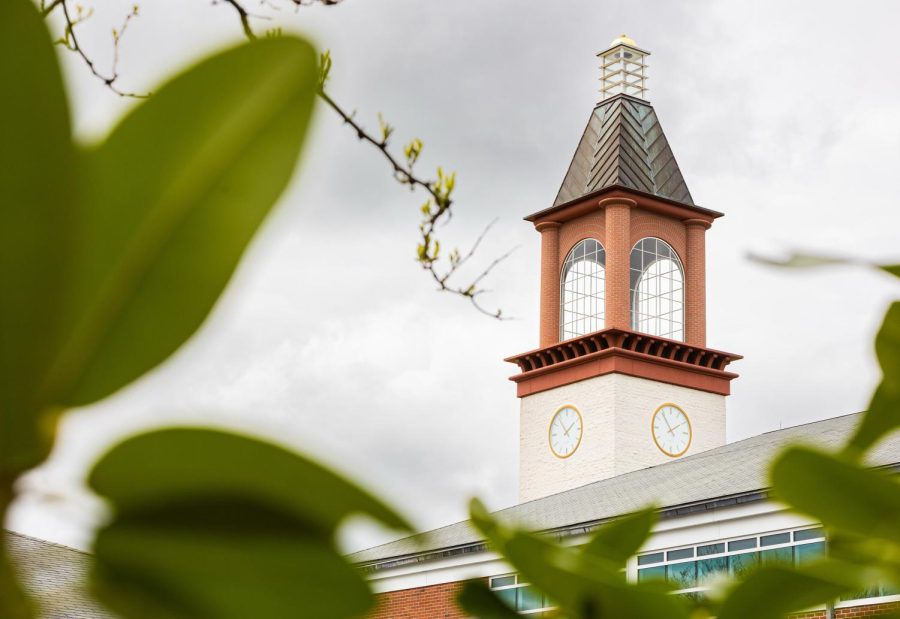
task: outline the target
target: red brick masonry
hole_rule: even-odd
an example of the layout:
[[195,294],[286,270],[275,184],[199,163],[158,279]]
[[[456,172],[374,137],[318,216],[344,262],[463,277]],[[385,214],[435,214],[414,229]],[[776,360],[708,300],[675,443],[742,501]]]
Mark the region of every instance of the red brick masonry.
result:
[[[835,609],[834,615],[836,619],[846,619],[860,617],[865,617],[882,616],[894,613],[900,612],[900,602],[888,602],[890,603],[840,608]],[[793,619],[825,619],[826,615],[824,610],[817,611],[792,615]]]
[[462,583],[455,582],[444,584],[396,591],[381,594],[377,596],[377,607],[366,619],[465,619],[466,615],[456,607],[455,600]]
[[[455,606],[455,599],[462,583],[450,583],[397,591],[377,595],[378,604],[375,611],[366,619],[465,619],[466,615]],[[857,606],[835,609],[835,619],[882,616],[900,612],[900,602],[890,602],[883,604]],[[825,619],[825,610],[790,615],[794,619]]]
[[678,255],[685,271],[685,343],[703,348],[706,344],[705,232],[721,214],[698,207],[679,203],[622,187],[610,187],[574,201],[527,217],[541,234],[540,346],[544,348],[559,342],[560,286],[561,269],[570,250],[581,240],[592,238],[600,242],[606,250],[605,327],[627,329],[631,327],[630,278],[630,252],[636,242],[645,237],[657,237],[668,243]]

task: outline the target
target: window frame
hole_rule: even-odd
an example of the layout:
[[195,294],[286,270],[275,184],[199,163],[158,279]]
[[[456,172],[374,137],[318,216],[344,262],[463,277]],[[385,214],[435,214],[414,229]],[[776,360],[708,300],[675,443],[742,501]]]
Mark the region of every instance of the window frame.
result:
[[[490,590],[494,592],[516,590],[532,588],[531,584],[520,580],[518,574],[514,573],[508,573],[488,577],[488,586]],[[547,596],[534,590],[535,592],[542,596],[542,604],[541,608],[522,610],[513,607],[514,611],[523,616],[535,615],[549,611],[556,610],[557,607],[549,603]],[[500,579],[503,578],[514,578],[514,584],[497,586],[495,587],[493,583],[495,579]],[[516,596],[516,606],[518,606],[518,593]],[[507,600],[503,601],[508,604]]]
[[[558,336],[560,341],[577,338],[601,330],[605,328],[606,314],[605,310],[606,294],[606,251],[602,242],[592,236],[581,239],[574,244],[567,253],[559,272],[559,302],[558,306],[559,318]],[[571,301],[567,301],[567,275],[579,262],[592,262],[599,267],[599,274],[580,274],[580,278],[589,278],[598,280],[597,291],[587,294],[580,294],[576,291],[568,290],[572,294],[577,296]],[[592,321],[594,329],[589,329],[580,334],[576,328],[567,329],[567,325],[574,325],[585,320]],[[584,312],[577,312],[573,309],[567,309],[567,305],[573,305],[588,299],[586,305],[593,306],[593,314],[589,309]],[[586,249],[581,259],[574,258],[578,249],[592,243],[596,245],[589,251]],[[571,313],[574,317],[566,322],[567,313]],[[588,256],[596,256],[596,260],[590,260]]]
[[[639,582],[641,570],[665,568],[663,578],[668,579],[668,566],[710,560],[726,559],[726,574],[732,576],[731,563],[727,559],[731,557],[756,553],[758,563],[765,565],[761,553],[766,551],[792,548],[792,564],[797,566],[799,559],[796,548],[820,544],[828,544],[823,528],[819,525],[803,525],[790,528],[705,541],[689,545],[682,545],[665,548],[658,548],[639,553],[628,562],[633,567],[628,570],[630,582]],[[519,579],[519,575],[515,573],[503,573],[488,577],[488,586],[493,591],[517,590],[533,586]],[[900,601],[900,593],[884,593],[876,597],[838,600],[835,604],[835,608],[842,608],[887,603]],[[673,591],[673,595],[703,595],[710,587],[700,583],[699,564],[695,569],[695,586],[685,588]],[[515,611],[522,616],[539,615],[545,612],[556,610],[543,595],[542,607],[528,610]],[[757,544],[753,547],[735,551],[728,551],[729,542],[745,540],[755,538]],[[762,545],[762,538],[786,533],[790,535],[788,541],[783,543]],[[668,552],[678,553],[692,548],[692,556],[682,559],[668,560]],[[722,544],[724,551],[716,553],[701,554],[699,549],[709,547]],[[495,587],[493,583],[497,579],[508,579],[512,577],[512,583]],[[641,561],[641,557],[650,558],[655,555],[663,558],[658,561]],[[879,590],[884,591],[884,586],[878,585]],[[797,539],[797,533],[801,533],[801,539]]]
[[[686,312],[686,274],[683,261],[672,245],[660,237],[646,236],[635,242],[629,253],[629,323],[632,330],[654,336],[685,342]],[[657,301],[657,307],[661,299],[673,306],[668,312],[649,313],[641,311],[642,300],[639,296],[642,283],[652,281],[647,274],[653,266],[658,264],[664,260],[672,262],[677,268],[669,273],[677,272],[677,278],[663,274],[651,274],[651,278],[668,279],[671,287],[676,279],[679,287],[668,291],[668,295],[675,291],[680,292],[679,298],[667,297],[663,294],[648,294],[648,299],[643,302]],[[641,252],[639,269],[635,267],[635,252]],[[649,254],[655,258],[650,263],[644,264],[644,254]],[[662,322],[669,324],[669,329],[665,332],[657,326]],[[656,329],[648,329],[646,323],[653,323],[657,325]],[[646,247],[649,241],[654,241],[652,251]]]
[[[673,595],[700,595],[709,590],[709,586],[701,582],[699,572],[699,562],[726,558],[726,566],[724,572],[730,578],[734,576],[731,558],[744,555],[756,555],[754,560],[757,565],[764,565],[762,553],[766,551],[775,551],[786,548],[792,549],[791,558],[792,565],[798,565],[799,558],[794,548],[815,545],[826,542],[824,531],[820,526],[804,526],[795,528],[769,531],[751,535],[744,535],[707,541],[700,543],[649,550],[638,554],[635,561],[634,579],[639,581],[641,570],[665,568],[663,579],[669,582],[669,567],[695,562],[693,586],[676,589]],[[788,533],[788,542],[761,546],[762,538]],[[693,557],[672,560],[668,559],[669,553],[685,551],[693,547]],[[724,547],[722,552],[705,554],[701,555],[699,549],[720,544]],[[819,531],[818,536],[797,540],[794,534],[799,531]],[[755,540],[755,545],[730,551],[731,543]],[[663,554],[663,560],[654,562],[645,561],[641,565],[640,557],[659,556]]]

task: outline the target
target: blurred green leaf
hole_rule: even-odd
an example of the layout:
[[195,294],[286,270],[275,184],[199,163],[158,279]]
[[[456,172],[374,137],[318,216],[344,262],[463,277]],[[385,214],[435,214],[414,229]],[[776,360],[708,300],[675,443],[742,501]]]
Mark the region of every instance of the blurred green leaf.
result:
[[254,41],[216,55],[172,80],[126,116],[105,142],[88,151],[78,219],[70,223],[70,233],[81,240],[73,277],[74,309],[69,318],[66,344],[53,369],[52,383],[64,405],[79,406],[101,399],[142,375],[172,354],[202,323],[228,281],[249,241],[291,178],[307,130],[315,95],[317,72],[315,52],[307,42],[295,38],[281,37]]
[[854,435],[845,448],[845,454],[854,458],[859,457],[886,435],[900,427],[900,392],[895,392],[893,387],[886,378],[877,388],[864,415],[862,420]]
[[853,563],[870,571],[877,569],[880,573],[868,578],[864,585],[870,585],[877,582],[893,582],[895,586],[900,584],[900,546],[877,539],[851,534],[844,531],[835,531],[830,534],[828,542],[829,555],[846,563]]
[[656,508],[651,507],[612,522],[598,529],[592,536],[589,542],[582,547],[583,552],[601,558],[623,564],[631,557],[635,555],[648,538],[657,520]]
[[839,257],[798,253],[792,253],[784,258],[778,258],[752,253],[747,256],[751,261],[770,266],[789,268],[813,268],[825,266],[855,264],[854,261],[844,258]]
[[362,574],[344,560],[334,542],[336,528],[349,514],[365,514],[391,527],[408,529],[406,522],[378,500],[333,473],[286,449],[256,439],[207,429],[183,428],[161,430],[133,437],[117,445],[98,462],[88,478],[91,488],[109,501],[114,512],[112,521],[98,532],[95,548],[94,588],[100,600],[126,619],[176,618],[181,619],[280,619],[303,609],[303,615],[326,619],[358,616],[373,602]]
[[480,580],[473,580],[465,583],[457,599],[459,607],[468,614],[479,619],[520,619],[520,615],[508,606],[491,591],[485,582]]
[[787,450],[776,459],[771,472],[772,486],[778,498],[797,510],[812,516],[830,528],[841,529],[860,535],[900,543],[900,486],[895,479],[880,471],[865,468],[858,464],[845,461],[831,455],[805,448],[794,447]]
[[0,210],[0,374],[3,378],[0,394],[0,482],[39,463],[49,451],[55,429],[55,416],[46,412],[47,401],[39,396],[45,369],[56,347],[60,333],[59,315],[70,252],[69,237],[77,160],[72,142],[67,102],[56,57],[46,25],[29,0],[4,0],[0,5],[0,53],[5,60],[0,65],[0,81],[5,87],[0,102],[0,182],[3,193]]
[[599,558],[576,547],[565,547],[538,536],[508,528],[492,518],[480,502],[473,500],[470,507],[471,522],[485,536],[492,548],[502,556],[524,579],[556,601],[564,615],[585,618],[615,617],[619,619],[644,619],[648,617],[687,618],[688,608],[683,601],[664,592],[660,587],[628,583],[619,563]]
[[[577,549],[564,549],[551,541],[525,532],[509,529],[493,519],[479,501],[473,500],[470,506],[470,514],[473,525],[484,535],[493,549],[504,557],[521,575],[524,580],[533,584],[540,590],[552,595],[567,607],[577,606],[586,590],[595,587],[597,578],[603,578],[608,584],[625,582],[624,574],[618,574],[615,564],[584,555]],[[594,574],[582,574],[582,568],[593,564],[601,565],[600,569]]]
[[790,614],[832,601],[842,594],[852,591],[861,584],[852,566],[831,561],[799,570],[780,567],[767,567],[756,571],[733,588],[717,614],[718,619],[780,619]]
[[[157,509],[123,515],[100,531],[95,546],[97,568],[94,573],[96,595],[112,610],[129,619],[169,617],[188,619],[279,619],[296,614],[325,619],[358,616],[370,607],[373,599],[361,574],[342,558],[329,537],[290,514],[256,502],[200,500],[161,506]],[[327,502],[326,495],[317,498]]]
[[815,254],[793,253],[784,258],[776,258],[753,253],[749,253],[748,258],[752,261],[771,266],[790,268],[813,268],[838,265],[873,267],[900,278],[900,265],[891,265],[877,264],[852,258]]
[[[0,203],[0,395],[0,520],[13,498],[13,484],[17,475],[44,460],[52,444],[55,431],[55,415],[45,410],[48,403],[39,396],[44,369],[55,350],[59,335],[59,306],[62,298],[69,249],[67,238],[77,160],[73,145],[66,97],[51,38],[33,3],[26,0],[4,0],[0,5],[0,82],[5,86],[0,101],[0,184],[4,196]],[[32,619],[33,606],[19,585],[7,553],[5,530],[0,532],[0,617],[7,619]]]
[[261,502],[290,512],[316,530],[330,534],[346,516],[355,512],[365,513],[393,528],[409,529],[409,524],[380,501],[325,468],[291,451],[260,440],[215,430],[198,428],[167,428],[130,438],[111,449],[92,469],[87,482],[93,490],[108,499],[119,513],[152,510],[155,506],[189,501],[201,494],[210,497],[234,497]]
[[882,381],[875,392],[862,422],[848,445],[848,453],[860,454],[873,445],[886,434],[900,427],[900,302],[895,302],[889,307],[875,341],[876,354],[883,373]]

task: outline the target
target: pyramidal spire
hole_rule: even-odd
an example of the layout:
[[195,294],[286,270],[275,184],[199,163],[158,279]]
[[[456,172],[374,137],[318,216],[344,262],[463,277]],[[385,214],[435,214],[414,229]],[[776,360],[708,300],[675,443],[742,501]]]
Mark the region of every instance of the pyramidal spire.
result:
[[599,53],[601,76],[600,101],[593,111],[555,201],[554,207],[611,186],[622,186],[694,206],[692,198],[652,105],[646,100],[647,86],[647,71],[646,58],[651,54],[637,47],[634,40],[623,34],[611,42],[610,47]]

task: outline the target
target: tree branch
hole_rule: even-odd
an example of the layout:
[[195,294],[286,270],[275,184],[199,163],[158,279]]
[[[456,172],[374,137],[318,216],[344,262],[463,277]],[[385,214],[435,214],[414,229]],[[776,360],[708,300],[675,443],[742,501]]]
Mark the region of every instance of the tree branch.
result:
[[[450,196],[455,185],[455,174],[445,175],[439,167],[437,181],[423,179],[414,174],[413,167],[421,152],[421,142],[415,139],[405,149],[407,160],[405,165],[388,150],[388,142],[393,129],[380,118],[382,134],[380,139],[370,134],[348,113],[344,110],[320,86],[319,97],[350,126],[360,140],[368,143],[378,150],[391,167],[395,177],[402,184],[409,185],[412,189],[419,188],[429,193],[429,198],[421,208],[424,217],[419,227],[421,240],[418,247],[418,260],[425,271],[429,273],[441,292],[449,292],[469,299],[477,310],[496,319],[507,320],[500,309],[492,312],[482,307],[476,298],[487,291],[478,287],[479,283],[498,265],[511,255],[516,247],[496,259],[467,286],[454,286],[447,283],[474,254],[496,220],[488,224],[465,255],[461,257],[457,249],[452,251],[449,258],[450,267],[441,273],[436,266],[440,256],[440,244],[434,237],[439,221],[448,221],[452,216],[451,206],[453,202]],[[323,72],[323,87],[327,74],[327,67]],[[323,63],[330,63],[330,59],[323,55]]]
[[54,0],[48,5],[44,6],[43,1],[41,7],[41,11],[42,17],[47,17],[51,13],[59,6],[65,1],[63,0]]
[[436,197],[435,193],[432,187],[432,181],[426,181],[413,176],[387,149],[387,141],[377,139],[367,133],[361,125],[354,120],[353,116],[344,111],[321,87],[319,93],[320,98],[333,110],[354,130],[360,140],[367,142],[379,150],[390,165],[394,173],[402,183],[419,187]]
[[79,55],[93,75],[102,81],[109,89],[120,97],[145,98],[150,95],[124,91],[117,88],[115,84],[119,77],[117,70],[119,42],[130,20],[137,15],[138,9],[137,4],[132,8],[132,12],[127,16],[121,30],[113,33],[114,43],[114,54],[113,73],[109,76],[104,75],[97,69],[95,64],[84,51],[78,40],[75,30],[78,25],[90,17],[90,13],[81,15],[81,8],[77,7],[79,13],[74,20],[69,11],[67,0],[54,0],[53,4],[48,7],[50,11],[57,6],[61,7],[66,25],[64,35],[58,42]]
[[240,22],[245,36],[250,40],[254,40],[257,38],[250,24],[250,13],[236,0],[222,0],[227,4],[231,5],[239,15]]

